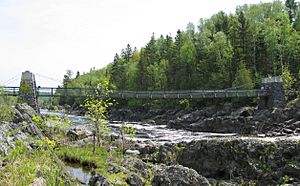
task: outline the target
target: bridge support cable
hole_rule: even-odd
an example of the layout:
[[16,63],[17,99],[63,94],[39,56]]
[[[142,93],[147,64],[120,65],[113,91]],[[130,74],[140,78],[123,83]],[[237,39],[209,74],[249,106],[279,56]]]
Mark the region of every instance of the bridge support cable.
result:
[[57,79],[43,75],[36,73],[34,74],[37,75],[39,77],[49,80],[60,83],[61,84],[62,84],[62,80]]
[[19,74],[15,76],[14,76],[6,81],[4,83],[3,81],[3,86],[6,86],[13,82],[14,82],[20,79],[21,75]]

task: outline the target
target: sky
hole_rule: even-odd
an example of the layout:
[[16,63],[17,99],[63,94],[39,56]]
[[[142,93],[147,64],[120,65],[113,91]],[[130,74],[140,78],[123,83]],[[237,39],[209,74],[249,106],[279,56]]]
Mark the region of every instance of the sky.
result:
[[178,29],[184,30],[189,22],[193,22],[196,26],[201,18],[208,18],[212,15],[222,10],[227,13],[234,13],[236,6],[247,4],[254,4],[262,2],[272,2],[272,0],[211,0],[207,1],[201,0],[0,0],[0,85],[11,86],[19,86],[21,73],[28,70],[35,74],[37,85],[45,87],[54,87],[61,84],[63,77],[67,70],[72,70],[75,74],[78,70],[80,73],[87,72],[94,67],[97,69],[104,67],[113,60],[114,55],[119,52],[129,44],[133,47],[139,48],[145,46],[154,32],[156,37],[170,34],[174,37]]

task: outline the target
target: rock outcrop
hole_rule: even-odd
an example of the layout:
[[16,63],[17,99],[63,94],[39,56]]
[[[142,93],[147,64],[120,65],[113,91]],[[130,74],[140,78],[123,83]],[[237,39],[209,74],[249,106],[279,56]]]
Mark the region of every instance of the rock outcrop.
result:
[[157,110],[129,109],[111,109],[110,116],[111,120],[134,121],[142,121],[158,125],[163,124],[167,124],[169,128],[178,129],[184,129],[197,132],[233,133],[250,135],[263,134],[268,136],[299,135],[300,133],[300,100],[299,98],[291,102],[284,108],[277,108],[260,110],[253,107],[248,107],[234,108],[232,104],[226,103],[222,106],[213,106],[202,108],[203,109],[189,111],[177,109],[173,110],[163,110],[155,109]]
[[15,116],[16,116],[13,122],[1,122],[0,120],[0,155],[4,155],[4,156],[8,155],[10,149],[15,148],[16,144],[16,141],[23,141],[27,148],[27,149],[31,149],[35,145],[29,141],[31,140],[27,140],[31,136],[36,136],[43,139],[43,135],[31,118],[35,115],[37,115],[36,111],[26,104],[17,104],[15,108]]
[[169,186],[193,186],[197,185],[202,186],[208,186],[210,185],[208,180],[204,177],[198,174],[195,170],[185,167],[181,165],[175,165],[171,166],[162,166],[157,169],[154,174],[154,179],[153,177],[152,184],[154,186],[162,186],[160,185]]
[[300,137],[268,138],[235,137],[231,138],[223,137],[225,138],[214,138],[195,141],[187,144],[178,158],[178,163],[196,170],[200,174],[208,178],[223,179],[227,180],[241,177],[247,180],[256,180],[261,185],[270,185],[281,183],[283,183],[283,177],[286,176],[293,179],[295,183],[300,183]]

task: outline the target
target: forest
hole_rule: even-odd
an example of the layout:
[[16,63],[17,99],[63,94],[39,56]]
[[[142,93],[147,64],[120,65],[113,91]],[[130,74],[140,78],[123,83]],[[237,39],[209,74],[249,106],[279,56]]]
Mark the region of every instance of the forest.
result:
[[[266,3],[239,6],[234,13],[227,14],[221,11],[213,15],[208,19],[200,19],[198,24],[188,23],[185,30],[178,30],[175,38],[170,35],[156,37],[154,33],[147,44],[139,49],[128,44],[120,53],[115,54],[113,62],[103,69],[97,70],[93,69],[88,73],[80,75],[78,71],[75,78],[69,69],[64,77],[63,82],[63,87],[96,87],[101,79],[106,79],[114,89],[123,90],[189,90],[212,89],[226,89],[230,88],[243,89],[259,88],[262,77],[282,76],[285,83],[285,88],[299,90],[300,62],[300,4],[292,0],[286,0],[285,2],[277,1]],[[67,103],[67,99],[61,99],[60,103]]]

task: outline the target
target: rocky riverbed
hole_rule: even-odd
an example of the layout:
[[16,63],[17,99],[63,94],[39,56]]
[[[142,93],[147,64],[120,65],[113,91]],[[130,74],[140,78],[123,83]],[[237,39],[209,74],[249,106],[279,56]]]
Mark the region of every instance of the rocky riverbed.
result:
[[300,99],[296,99],[288,104],[285,108],[277,108],[260,110],[256,107],[249,107],[235,108],[231,103],[226,103],[222,106],[213,106],[189,111],[180,109],[170,110],[162,110],[158,109],[154,110],[130,109],[113,109],[110,113],[111,120],[128,121],[146,121],[150,123],[158,125],[162,124],[168,126],[168,128],[189,130],[195,132],[235,133],[245,135],[251,135],[264,134],[268,136],[300,135]]
[[[112,120],[118,120],[109,124],[111,129],[110,136],[112,148],[117,148],[121,141],[119,134],[119,129],[124,121],[128,121],[128,124],[137,130],[133,142],[128,148],[126,152],[127,157],[121,165],[110,164],[110,173],[123,173],[129,176],[126,181],[129,185],[234,185],[244,184],[249,185],[255,183],[259,185],[274,185],[283,184],[300,185],[300,141],[299,120],[300,100],[298,99],[289,104],[285,109],[276,108],[268,110],[261,110],[251,107],[246,107],[234,109],[230,104],[225,104],[222,109],[211,107],[192,111],[176,110],[162,111],[164,110],[137,111],[126,109],[111,110],[110,115]],[[0,153],[3,157],[14,147],[17,140],[27,141],[27,148],[34,148],[29,139],[31,135],[43,137],[31,117],[36,113],[29,107],[22,104],[16,106],[16,116],[13,122],[7,123],[2,122],[0,126]],[[67,145],[76,146],[82,146],[92,142],[92,133],[83,117],[77,116],[69,116],[77,125],[69,129],[68,135],[71,141]],[[131,141],[128,136],[127,142]]]

